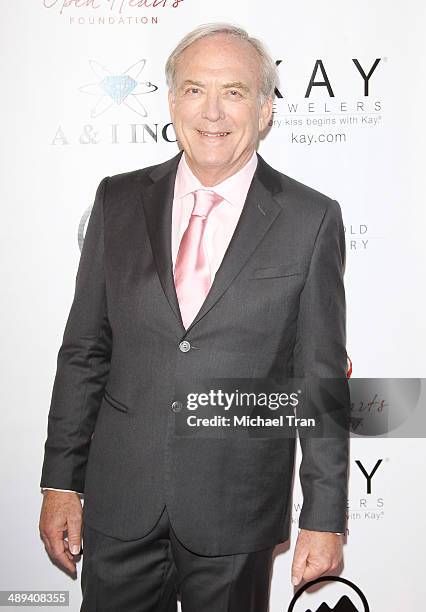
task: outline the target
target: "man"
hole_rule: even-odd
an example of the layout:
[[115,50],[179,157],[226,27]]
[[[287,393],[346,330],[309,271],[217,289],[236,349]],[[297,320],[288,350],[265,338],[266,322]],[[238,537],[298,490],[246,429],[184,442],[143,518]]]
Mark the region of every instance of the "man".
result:
[[[84,493],[82,611],[175,611],[178,591],[184,612],[230,611],[267,611],[273,546],[289,538],[290,498],[295,446],[295,438],[237,436],[179,435],[177,425],[183,410],[181,388],[195,378],[325,377],[346,379],[344,268],[344,233],[339,203],[273,169],[255,152],[260,135],[268,127],[277,77],[275,65],[262,44],[244,31],[226,24],[209,24],[188,34],[169,57],[166,67],[172,121],[182,152],[163,164],[103,179],[99,186],[86,233],[76,280],[75,294],[58,357],[41,484],[45,489],[39,529],[51,558],[73,572],[81,544],[82,510],[78,493]],[[346,499],[347,439],[300,438],[303,454],[300,474],[304,497],[292,569],[293,585],[335,570],[341,561]]]

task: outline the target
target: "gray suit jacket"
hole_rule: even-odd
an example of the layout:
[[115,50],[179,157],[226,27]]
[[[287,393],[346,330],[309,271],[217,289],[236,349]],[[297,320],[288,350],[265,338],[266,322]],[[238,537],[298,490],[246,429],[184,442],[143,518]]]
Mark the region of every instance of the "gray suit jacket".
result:
[[[247,552],[265,548],[289,538],[295,439],[269,436],[183,436],[176,433],[176,401],[186,381],[205,377],[282,379],[291,376],[336,377],[346,382],[344,265],[345,241],[340,207],[336,201],[271,168],[260,156],[238,225],[205,302],[187,331],[182,323],[173,280],[171,252],[171,209],[179,154],[165,163],[101,180],[87,228],[76,279],[75,294],[59,352],[51,402],[41,486],[85,491],[84,521],[101,532],[125,540],[140,538],[153,528],[165,504],[176,534],[186,546],[198,554],[213,555]],[[300,438],[303,453],[300,475],[304,498],[299,524],[304,529],[344,532],[347,491],[348,439]],[[349,396],[341,409],[348,409]]]

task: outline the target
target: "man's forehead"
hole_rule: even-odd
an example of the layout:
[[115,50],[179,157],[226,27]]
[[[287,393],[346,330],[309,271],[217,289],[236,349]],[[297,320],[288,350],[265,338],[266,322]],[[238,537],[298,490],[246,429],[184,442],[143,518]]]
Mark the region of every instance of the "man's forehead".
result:
[[198,49],[211,47],[216,50],[226,48],[230,50],[235,49],[240,53],[242,49],[248,53],[254,51],[254,47],[246,40],[240,38],[226,33],[216,33],[214,34],[202,37],[196,40],[189,45],[186,50],[188,49],[197,47]]
[[223,82],[243,82],[248,85],[256,81],[260,71],[259,60],[255,50],[248,44],[242,49],[240,44],[246,41],[234,40],[232,46],[228,45],[219,49],[217,39],[214,45],[212,43],[216,37],[211,36],[195,42],[183,52],[177,63],[177,74],[179,82],[190,78],[195,81],[210,80],[217,80]]
[[253,69],[259,65],[259,58],[257,53],[251,44],[246,41],[229,36],[218,35],[214,35],[197,40],[186,48],[182,53],[177,63],[180,68],[189,67],[193,70],[197,68],[211,72],[224,70],[252,73]]

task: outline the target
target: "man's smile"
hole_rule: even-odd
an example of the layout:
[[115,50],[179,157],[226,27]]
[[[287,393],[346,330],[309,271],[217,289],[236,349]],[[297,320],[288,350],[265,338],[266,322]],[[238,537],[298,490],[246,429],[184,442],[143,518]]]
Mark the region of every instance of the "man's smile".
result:
[[229,132],[224,131],[222,132],[204,131],[196,129],[201,136],[214,139],[215,138],[221,138],[225,137],[231,133]]

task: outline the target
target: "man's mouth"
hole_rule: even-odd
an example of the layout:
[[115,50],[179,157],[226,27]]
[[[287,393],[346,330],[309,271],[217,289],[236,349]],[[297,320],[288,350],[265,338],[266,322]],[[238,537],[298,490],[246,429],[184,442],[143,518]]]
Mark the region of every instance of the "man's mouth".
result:
[[227,131],[221,132],[213,132],[207,131],[197,130],[201,135],[206,137],[213,138],[222,138],[230,134],[230,132],[225,132]]

